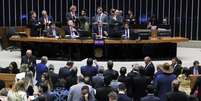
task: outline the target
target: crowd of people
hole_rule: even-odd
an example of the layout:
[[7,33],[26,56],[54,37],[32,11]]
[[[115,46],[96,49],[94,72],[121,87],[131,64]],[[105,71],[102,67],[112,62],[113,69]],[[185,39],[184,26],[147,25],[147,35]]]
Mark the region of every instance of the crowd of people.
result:
[[179,89],[182,81],[177,78],[181,75],[185,75],[186,80],[190,74],[196,75],[200,74],[201,68],[198,61],[194,61],[193,66],[189,68],[190,69],[182,67],[182,61],[177,58],[172,58],[172,64],[166,63],[157,66],[157,70],[155,70],[155,67],[150,57],[148,56],[144,58],[145,66],[134,65],[131,71],[127,71],[127,67],[121,67],[119,71],[114,70],[114,62],[110,59],[107,63],[107,70],[103,66],[99,66],[97,62],[91,58],[88,58],[85,66],[80,67],[81,75],[78,75],[78,68],[74,66],[74,61],[68,61],[65,66],[61,67],[58,73],[54,73],[54,65],[51,64],[47,67],[48,57],[43,56],[40,63],[36,63],[36,57],[33,55],[31,50],[27,50],[26,55],[22,57],[21,61],[21,65],[19,69],[16,62],[11,62],[9,66],[5,68],[0,68],[0,73],[12,73],[14,74],[25,73],[24,77],[20,79],[17,79],[13,87],[11,88],[6,88],[4,81],[0,80],[0,99],[11,101],[76,101],[201,101],[201,76],[197,79],[194,86],[193,86],[189,95]]
[[[40,18],[39,20],[35,11],[31,11],[29,21],[29,26],[32,30],[31,31],[31,35],[34,36],[44,36],[58,38],[60,37],[65,38],[71,38],[86,37],[88,33],[88,36],[92,36],[91,32],[92,33],[96,33],[100,38],[106,37],[110,37],[115,33],[119,33],[123,34],[118,38],[124,38],[129,39],[132,34],[137,33],[133,30],[132,26],[134,26],[139,23],[139,19],[136,18],[136,17],[131,10],[128,10],[128,11],[124,17],[123,14],[122,10],[112,8],[109,12],[104,11],[102,7],[98,7],[96,13],[93,17],[89,17],[87,14],[87,10],[85,9],[81,10],[81,12],[77,12],[77,7],[74,5],[72,5],[69,12],[67,12],[65,19],[61,20],[65,22],[59,22],[60,24],[59,23],[54,21],[52,16],[49,16],[46,10],[43,10]],[[161,24],[166,24],[167,26],[167,19],[163,21],[162,20],[160,24],[155,15],[153,15],[147,22],[147,27],[144,28],[149,28],[150,30],[153,26],[153,28],[157,28],[157,26]],[[64,26],[66,27],[62,27],[63,31],[65,31],[65,35],[61,35],[59,28],[55,25]]]

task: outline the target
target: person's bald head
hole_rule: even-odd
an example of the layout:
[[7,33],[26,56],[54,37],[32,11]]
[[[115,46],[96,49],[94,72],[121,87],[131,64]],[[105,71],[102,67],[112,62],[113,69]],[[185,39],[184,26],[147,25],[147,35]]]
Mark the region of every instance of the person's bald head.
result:
[[32,56],[32,50],[28,50],[27,49],[26,54],[28,57]]
[[147,64],[151,62],[151,58],[148,56],[147,55],[144,59],[145,64]]

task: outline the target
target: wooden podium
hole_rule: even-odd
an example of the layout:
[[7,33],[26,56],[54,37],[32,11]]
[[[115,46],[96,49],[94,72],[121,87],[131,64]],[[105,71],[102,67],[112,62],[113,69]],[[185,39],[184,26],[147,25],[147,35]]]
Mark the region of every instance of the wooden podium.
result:
[[200,77],[201,75],[200,74],[198,75],[189,75],[190,83],[190,88],[192,89],[198,77]]

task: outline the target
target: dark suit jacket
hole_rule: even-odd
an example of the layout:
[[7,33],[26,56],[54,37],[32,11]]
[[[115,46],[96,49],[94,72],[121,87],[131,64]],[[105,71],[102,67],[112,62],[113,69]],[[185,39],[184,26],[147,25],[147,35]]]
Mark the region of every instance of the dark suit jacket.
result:
[[59,70],[59,78],[61,79],[65,79],[71,75],[71,72],[69,68],[65,67],[61,67]]
[[66,21],[72,20],[75,24],[75,25],[77,28],[80,24],[80,20],[79,22],[78,15],[76,13],[74,18],[70,12],[66,14]]
[[58,74],[52,71],[49,71],[48,73],[50,78],[53,85],[53,89],[54,87],[55,89],[58,84],[59,77]]
[[149,79],[146,77],[141,75],[137,75],[133,77],[131,77],[132,82],[131,80],[132,86],[133,87],[129,89],[132,89],[133,99],[135,101],[139,101],[141,97],[147,96],[146,95],[146,88],[149,83]]
[[155,72],[155,68],[153,64],[154,63],[151,63],[145,66],[145,75],[151,77],[153,77]]
[[[53,30],[52,29],[48,29],[47,32],[47,36],[50,37],[56,37],[54,36],[53,35]],[[60,29],[56,27],[55,32],[56,30],[56,36],[59,36],[60,35],[59,30]]]
[[188,101],[188,96],[183,92],[177,91],[179,92],[170,92],[166,94],[166,100],[164,101]]
[[29,68],[29,70],[30,70],[34,73],[35,73],[36,59],[37,58],[33,55],[29,58],[29,62],[28,59],[27,55],[23,56],[22,56],[21,60],[21,64],[28,64]]
[[[39,20],[41,23],[42,24],[44,24],[44,17],[41,17]],[[53,21],[53,17],[52,16],[48,16],[48,21],[52,21],[51,22]]]
[[160,98],[153,95],[148,95],[144,97],[142,97],[140,101],[160,101]]
[[92,77],[92,87],[96,89],[97,88],[103,87],[104,85],[104,78],[103,74],[97,74],[97,75]]
[[8,73],[15,74],[19,73],[19,69],[17,68],[13,70],[10,70],[9,67],[4,68],[0,67],[0,73]]
[[128,77],[123,75],[121,75],[118,77],[118,81],[124,83],[126,86],[128,82]]
[[[65,34],[66,35],[71,35],[69,26],[67,26],[64,28]],[[78,31],[73,32],[77,35],[79,35]]]
[[[189,68],[189,74],[193,74],[194,68],[194,66],[193,66]],[[201,74],[201,66],[199,66],[198,69],[199,74]]]
[[65,88],[69,90],[69,88],[73,85],[77,84],[77,77],[75,72],[66,67],[61,67],[59,70],[59,78],[61,79],[63,79],[69,82],[66,82],[65,87]]
[[33,20],[33,19],[30,18],[29,22],[28,27],[31,28],[31,35],[34,36],[40,36],[38,35],[39,33],[37,30],[37,28],[39,24],[38,23],[38,19]]
[[177,76],[181,74],[182,67],[180,65],[176,64],[177,65],[172,67],[174,67],[174,71],[173,74],[175,74]]
[[132,99],[125,94],[118,94],[118,101],[132,101]]
[[66,15],[66,19],[67,21],[70,20],[76,20],[78,17],[76,13],[74,18],[71,13],[72,12],[68,12]]
[[[134,34],[134,30],[129,28],[129,34],[130,38],[135,39],[139,38],[138,37],[138,36],[135,32]],[[121,32],[122,36],[125,35],[125,30],[127,29],[123,28],[122,28]]]
[[108,94],[112,91],[114,90],[109,86],[103,86],[105,87],[98,88],[96,89],[96,93],[95,97],[97,100],[98,101],[109,101],[108,96]]
[[107,69],[109,70],[105,70],[103,74],[105,78],[108,77],[114,80],[117,78],[118,78],[118,75],[119,77],[118,71],[111,69],[112,70]]
[[86,77],[87,76],[91,78],[91,77],[96,75],[98,72],[98,68],[94,67],[96,66],[91,66],[85,65],[87,66],[82,66],[81,69],[81,74]]

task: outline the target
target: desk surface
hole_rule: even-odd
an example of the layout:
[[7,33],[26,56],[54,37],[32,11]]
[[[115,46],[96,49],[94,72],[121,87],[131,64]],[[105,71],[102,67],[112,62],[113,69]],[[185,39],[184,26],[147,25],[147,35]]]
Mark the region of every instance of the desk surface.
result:
[[[93,44],[94,42],[94,40],[92,39],[58,39],[54,38],[40,37],[29,37],[19,38],[15,38],[11,37],[10,40],[10,41],[17,42],[28,42],[32,43],[30,42],[47,43],[56,43],[73,44]],[[188,40],[187,38],[179,37],[164,37],[162,38],[146,40],[127,40],[121,39],[117,40],[109,39],[104,39],[104,43],[107,44],[138,44],[155,43],[174,43],[187,42]]]

